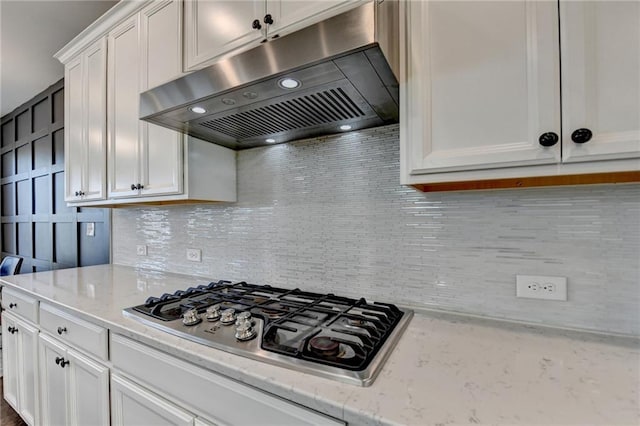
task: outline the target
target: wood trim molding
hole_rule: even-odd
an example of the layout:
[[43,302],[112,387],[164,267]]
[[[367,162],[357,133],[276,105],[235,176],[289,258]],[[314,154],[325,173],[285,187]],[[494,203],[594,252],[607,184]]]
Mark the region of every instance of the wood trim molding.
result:
[[535,187],[556,186],[598,184],[619,184],[640,182],[640,171],[632,171],[628,172],[601,173],[589,174],[582,174],[555,176],[532,177],[497,179],[474,181],[448,182],[427,184],[415,184],[411,186],[423,192],[456,191],[479,190],[506,189]]

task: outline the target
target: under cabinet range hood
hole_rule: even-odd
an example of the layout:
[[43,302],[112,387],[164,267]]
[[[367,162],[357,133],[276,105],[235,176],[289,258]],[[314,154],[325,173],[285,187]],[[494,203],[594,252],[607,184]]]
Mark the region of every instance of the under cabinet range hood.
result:
[[238,150],[399,122],[398,75],[399,57],[399,27],[398,4],[396,0],[386,0],[367,3],[349,11],[285,36],[273,38],[252,49],[140,94],[141,119],[214,143]]

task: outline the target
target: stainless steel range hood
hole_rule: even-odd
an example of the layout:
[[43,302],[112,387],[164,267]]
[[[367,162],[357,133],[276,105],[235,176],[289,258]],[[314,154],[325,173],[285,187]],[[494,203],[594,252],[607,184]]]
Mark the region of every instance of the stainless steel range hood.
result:
[[[296,32],[264,42],[259,46],[141,94],[140,111],[141,119],[186,133],[195,137],[237,150],[341,132],[341,128],[359,129],[397,122],[398,118],[398,42],[399,38],[397,0],[383,0],[369,3]],[[301,84],[291,90],[284,87],[283,79],[291,79]],[[206,112],[195,113],[193,107],[203,108]]]

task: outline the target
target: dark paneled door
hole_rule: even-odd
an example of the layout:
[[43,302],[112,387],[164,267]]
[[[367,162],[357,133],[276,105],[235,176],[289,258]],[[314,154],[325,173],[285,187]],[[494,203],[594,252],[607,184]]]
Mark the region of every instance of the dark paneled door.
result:
[[[0,214],[1,220],[0,235],[2,256],[9,254],[18,255],[24,258],[22,273],[89,265],[109,263],[110,209],[66,207],[64,195],[64,80],[60,81],[1,119],[0,148]],[[88,231],[93,227],[93,237]]]

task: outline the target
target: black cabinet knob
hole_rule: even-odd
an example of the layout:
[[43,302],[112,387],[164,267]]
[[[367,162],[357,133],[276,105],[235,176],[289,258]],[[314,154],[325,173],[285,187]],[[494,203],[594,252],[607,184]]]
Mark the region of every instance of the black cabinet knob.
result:
[[274,23],[273,19],[271,14],[266,14],[264,18],[264,23],[268,25],[270,25]]
[[256,30],[260,30],[262,27],[259,20],[257,19],[255,19],[252,23],[252,28]]
[[130,190],[136,190],[136,186],[135,184],[131,184],[130,188],[132,189]]
[[7,330],[12,334],[14,334],[18,332],[18,329],[15,327],[8,327]]
[[63,357],[56,357],[55,359],[55,363],[63,368],[70,363],[67,359],[66,361]]
[[68,332],[67,331],[66,327],[58,327],[57,330],[58,334],[61,335],[64,333]]
[[540,145],[541,145],[545,147],[550,147],[554,145],[559,141],[559,137],[556,133],[552,132],[548,132],[541,135],[540,134],[539,141]]
[[17,303],[10,303],[9,306],[10,309],[16,308],[18,306]]
[[576,130],[572,133],[571,138],[574,143],[578,143],[580,144],[588,142],[592,137],[592,133],[589,129],[585,128],[581,128]]
[[79,192],[77,191],[75,191],[75,196],[79,196]]
[[141,185],[139,182],[136,186],[136,189],[139,190],[143,189],[144,187],[144,185]]

